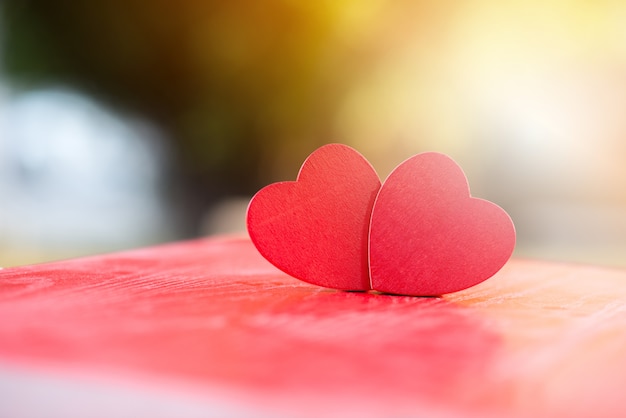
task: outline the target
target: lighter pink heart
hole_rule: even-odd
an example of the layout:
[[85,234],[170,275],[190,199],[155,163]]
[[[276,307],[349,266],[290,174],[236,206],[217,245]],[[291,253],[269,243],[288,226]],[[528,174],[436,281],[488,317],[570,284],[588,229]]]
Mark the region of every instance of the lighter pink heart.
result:
[[466,177],[459,166],[450,158],[442,154],[430,152],[417,155],[400,164],[388,177],[381,188],[374,205],[371,221],[369,241],[369,260],[372,288],[378,291],[397,294],[431,296],[454,292],[476,285],[494,275],[509,260],[515,245],[515,231],[511,219],[503,209],[488,201],[471,197]]

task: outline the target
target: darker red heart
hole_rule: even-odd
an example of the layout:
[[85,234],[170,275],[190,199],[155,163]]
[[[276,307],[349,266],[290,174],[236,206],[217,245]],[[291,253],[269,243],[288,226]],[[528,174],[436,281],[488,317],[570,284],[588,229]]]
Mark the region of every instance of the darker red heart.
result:
[[368,259],[368,230],[373,203],[380,187],[380,181],[375,171],[363,156],[353,149],[342,144],[330,144],[317,149],[304,163],[295,182],[284,182],[272,184],[259,191],[250,202],[247,215],[247,226],[251,239],[261,254],[275,266],[294,277],[310,283],[330,288],[349,290],[370,290]]
[[389,176],[381,188],[373,209],[370,230],[370,269],[372,288],[378,291],[396,294],[427,296],[450,293],[476,285],[495,274],[509,259],[515,245],[515,231],[511,219],[503,209],[488,201],[471,197],[467,181],[460,167],[446,155],[435,153],[423,153],[410,158],[397,167]]

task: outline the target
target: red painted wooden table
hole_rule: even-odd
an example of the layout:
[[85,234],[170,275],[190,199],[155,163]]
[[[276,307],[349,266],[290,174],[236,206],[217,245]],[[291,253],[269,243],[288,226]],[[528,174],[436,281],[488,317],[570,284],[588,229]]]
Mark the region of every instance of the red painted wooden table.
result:
[[113,254],[0,271],[0,417],[168,417],[473,417],[626,417],[626,271],[555,263],[511,260],[498,275],[474,288],[440,298],[405,297],[326,290],[290,278],[262,259],[247,239],[220,237]]

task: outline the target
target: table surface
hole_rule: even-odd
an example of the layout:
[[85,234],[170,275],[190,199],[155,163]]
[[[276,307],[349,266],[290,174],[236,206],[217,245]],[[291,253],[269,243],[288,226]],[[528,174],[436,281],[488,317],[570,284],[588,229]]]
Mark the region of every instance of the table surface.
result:
[[589,266],[513,259],[494,277],[473,288],[436,299],[335,291],[312,286],[283,274],[261,258],[247,238],[217,237],[119,253],[17,268],[0,270],[0,417],[76,416],[363,417],[556,417],[626,417],[626,271]]

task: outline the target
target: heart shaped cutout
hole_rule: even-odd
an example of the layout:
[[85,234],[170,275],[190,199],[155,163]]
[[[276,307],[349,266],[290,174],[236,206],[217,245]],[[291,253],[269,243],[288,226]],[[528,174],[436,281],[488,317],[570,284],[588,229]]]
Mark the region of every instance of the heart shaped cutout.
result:
[[421,296],[434,296],[458,291],[475,285],[494,275],[509,260],[515,245],[515,231],[512,221],[506,212],[498,206],[488,201],[471,197],[467,180],[461,168],[450,158],[442,154],[429,152],[413,156],[398,166],[386,179],[376,199],[372,213],[369,240],[369,259],[372,289],[386,293]]
[[438,153],[423,153],[410,158],[398,166],[389,176],[382,186],[373,168],[361,154],[349,147],[339,144],[331,144],[314,151],[304,163],[295,182],[275,183],[264,188],[253,197],[248,208],[247,225],[251,239],[261,254],[279,269],[304,281],[329,288],[366,291],[371,289],[385,293],[420,296],[433,296],[458,291],[475,285],[494,275],[509,260],[515,245],[515,229],[510,217],[503,209],[488,201],[471,197],[466,177],[460,167],[449,157]]
[[275,183],[260,190],[251,200],[247,214],[247,227],[251,240],[262,255],[275,266],[290,275],[309,283],[325,287],[346,290],[369,290],[368,242],[370,218],[373,204],[381,184],[376,172],[366,159],[354,149],[341,144],[328,144],[314,151],[303,164],[296,181]]

